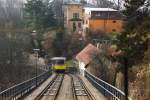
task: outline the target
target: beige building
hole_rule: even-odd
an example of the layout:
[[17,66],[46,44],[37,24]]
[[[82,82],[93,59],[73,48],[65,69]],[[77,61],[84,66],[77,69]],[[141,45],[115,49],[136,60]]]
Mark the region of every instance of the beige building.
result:
[[64,5],[64,27],[70,32],[77,32],[82,31],[83,27],[82,29],[83,23],[83,11],[82,13],[83,9],[83,6],[82,5],[78,3],[72,2],[73,3],[68,3]]
[[64,27],[70,32],[82,33],[83,36],[86,35],[87,30],[90,30],[95,32],[100,31],[98,32],[109,33],[115,32],[119,33],[123,31],[123,21],[121,17],[121,15],[118,11],[118,10],[113,9],[109,8],[97,8],[83,7],[80,3],[72,2],[64,5]]

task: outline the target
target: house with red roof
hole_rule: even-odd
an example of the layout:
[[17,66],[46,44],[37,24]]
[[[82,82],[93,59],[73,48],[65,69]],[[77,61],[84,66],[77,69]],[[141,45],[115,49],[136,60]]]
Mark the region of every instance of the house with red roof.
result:
[[94,57],[100,53],[100,50],[98,48],[91,44],[88,44],[82,51],[77,54],[76,59],[77,60],[79,65],[79,68],[81,75],[85,76],[84,75],[84,71],[87,65],[91,62]]

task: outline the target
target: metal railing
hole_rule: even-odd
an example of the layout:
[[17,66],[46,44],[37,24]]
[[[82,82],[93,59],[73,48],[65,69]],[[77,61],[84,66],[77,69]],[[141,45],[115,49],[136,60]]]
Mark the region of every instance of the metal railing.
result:
[[91,82],[93,86],[97,88],[108,100],[125,100],[125,93],[115,87],[104,81],[91,74],[91,73],[86,70],[85,73],[85,77]]
[[16,85],[5,90],[0,93],[0,100],[16,100],[22,97],[29,92],[35,88],[43,82],[52,74],[51,71],[46,71],[48,72],[45,72],[39,75],[38,76],[24,82]]

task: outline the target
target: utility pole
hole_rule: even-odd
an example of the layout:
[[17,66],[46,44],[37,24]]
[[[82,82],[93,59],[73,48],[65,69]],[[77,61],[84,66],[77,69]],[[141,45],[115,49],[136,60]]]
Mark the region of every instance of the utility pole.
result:
[[41,50],[39,49],[33,49],[33,50],[36,55],[36,67],[35,65],[36,69],[35,67],[36,80],[36,87],[37,85],[37,68],[38,56],[38,52]]
[[125,100],[128,100],[128,60],[125,56],[124,59],[124,88],[125,96]]

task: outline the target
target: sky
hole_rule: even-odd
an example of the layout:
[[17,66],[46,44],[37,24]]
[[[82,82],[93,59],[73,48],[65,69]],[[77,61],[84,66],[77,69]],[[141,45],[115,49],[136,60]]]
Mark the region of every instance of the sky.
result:
[[[114,2],[116,3],[114,4],[118,4],[118,0],[108,0]],[[87,1],[91,3],[93,3],[91,2],[95,0],[93,0],[85,0]],[[6,2],[8,0],[0,0],[1,1]],[[17,0],[20,1],[27,1],[25,0]],[[79,1],[81,0],[77,0],[75,1]],[[122,1],[124,0],[119,0]],[[12,0],[12,1],[13,1],[14,0]],[[53,1],[54,0],[52,0],[52,1]],[[122,5],[123,5],[123,4],[122,3]]]
[[[118,5],[118,0],[109,0],[107,1],[112,1],[114,3]],[[119,0],[121,5],[122,7],[123,5],[123,1],[125,0]],[[85,0],[87,1],[91,3],[93,3],[91,2],[95,0],[93,0]],[[76,0],[79,1],[81,0]]]

